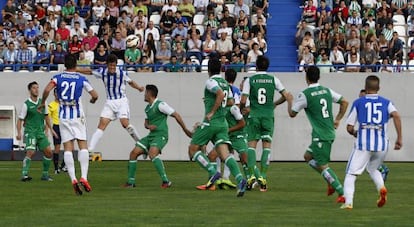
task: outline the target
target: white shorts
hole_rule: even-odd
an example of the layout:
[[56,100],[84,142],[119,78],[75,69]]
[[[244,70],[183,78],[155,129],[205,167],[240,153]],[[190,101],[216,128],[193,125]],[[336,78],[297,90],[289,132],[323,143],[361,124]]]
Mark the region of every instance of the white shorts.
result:
[[63,143],[76,139],[77,140],[87,140],[86,118],[77,118],[75,119],[60,119],[59,125],[60,129],[60,133],[62,142]]
[[109,120],[114,120],[124,118],[130,118],[129,103],[128,99],[126,98],[120,98],[122,99],[108,100],[106,101],[103,109],[101,113],[101,117],[111,119]]
[[379,151],[375,152],[369,151],[365,151],[354,149],[348,161],[346,172],[348,174],[357,175],[361,175],[366,167],[367,170],[376,170],[383,162],[386,156],[387,152],[388,151]]

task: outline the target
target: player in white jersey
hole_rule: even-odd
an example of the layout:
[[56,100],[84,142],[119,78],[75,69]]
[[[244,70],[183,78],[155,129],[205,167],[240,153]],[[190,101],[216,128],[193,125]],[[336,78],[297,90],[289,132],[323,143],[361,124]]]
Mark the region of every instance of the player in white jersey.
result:
[[[356,177],[361,174],[366,169],[375,184],[380,196],[377,202],[377,206],[381,207],[386,203],[387,197],[387,191],[381,174],[378,168],[383,162],[387,153],[388,147],[388,139],[387,130],[389,118],[393,118],[397,134],[397,138],[394,147],[395,151],[401,149],[402,145],[402,138],[401,121],[400,116],[395,107],[390,100],[378,95],[380,81],[377,76],[371,75],[366,78],[365,85],[365,89],[367,94],[354,101],[353,105],[349,114],[347,121],[347,129],[348,133],[356,137],[354,148],[347,165],[344,186],[345,203],[340,207],[343,209],[352,209]],[[358,124],[358,130],[354,129],[357,122]]]
[[107,68],[102,68],[96,71],[90,71],[94,76],[102,80],[105,86],[107,99],[101,114],[98,126],[95,132],[92,136],[89,147],[89,151],[93,151],[102,136],[104,131],[111,121],[119,119],[121,124],[135,141],[139,141],[139,136],[134,126],[129,123],[130,113],[129,106],[129,102],[126,96],[126,84],[127,84],[141,92],[144,91],[144,87],[139,85],[128,76],[127,71],[123,71],[121,68],[117,67],[117,58],[115,54],[110,54],[107,59]]
[[[80,189],[79,182],[83,187],[87,193],[92,190],[87,178],[89,163],[89,153],[87,149],[86,121],[81,102],[81,95],[84,88],[91,96],[90,103],[95,103],[98,98],[98,94],[92,87],[88,80],[81,74],[76,72],[76,57],[73,55],[67,55],[65,58],[65,63],[66,71],[63,72],[54,76],[44,90],[41,104],[38,109],[42,111],[45,107],[45,103],[51,91],[56,87],[58,99],[60,104],[59,111],[60,131],[61,137],[64,147],[64,160],[67,167],[69,176],[76,194],[78,195],[82,195],[82,190]],[[78,184],[78,181],[75,174],[75,166],[72,152],[74,149],[74,141],[77,140],[79,149],[78,155],[78,159],[80,163],[81,171],[81,177]]]

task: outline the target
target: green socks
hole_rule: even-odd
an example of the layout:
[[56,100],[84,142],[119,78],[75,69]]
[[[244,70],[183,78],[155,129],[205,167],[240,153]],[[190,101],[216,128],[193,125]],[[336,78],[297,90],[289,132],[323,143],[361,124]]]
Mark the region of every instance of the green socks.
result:
[[31,160],[29,157],[25,157],[23,160],[22,175],[23,176],[27,176],[30,168]]
[[246,179],[249,179],[251,176],[249,169],[247,164],[242,164],[243,171],[246,177]]
[[262,176],[259,170],[256,165],[256,152],[254,148],[250,147],[248,149],[248,161],[247,166],[248,164],[249,172],[250,176],[254,175],[256,178],[257,179]]
[[210,176],[214,175],[217,171],[216,172],[216,167],[213,166],[210,162],[207,157],[203,152],[199,151],[197,151],[193,157],[193,161],[197,162],[201,167],[207,171],[208,171],[209,175]]
[[165,169],[165,168],[162,161],[159,157],[160,156],[156,156],[156,157],[152,159],[152,161],[155,167],[163,182],[169,182],[169,181],[166,174]]
[[130,160],[128,164],[128,179],[127,183],[130,184],[135,184],[135,178],[137,166],[137,160]]
[[337,176],[333,170],[328,167],[329,168],[324,169],[321,174],[322,174],[323,178],[332,186],[339,195],[343,195],[344,194],[343,189],[343,187]]
[[48,173],[50,165],[51,165],[51,159],[44,156],[43,157],[43,168],[42,175],[43,177],[48,176],[49,176],[49,173]]
[[225,163],[229,168],[231,173],[235,178],[238,184],[239,183],[243,180],[243,177],[241,173],[238,165],[233,156],[229,156],[225,161]]
[[270,155],[271,151],[270,148],[264,148],[262,153],[261,160],[261,173],[262,177],[266,179],[266,175],[268,167],[269,167],[270,161]]

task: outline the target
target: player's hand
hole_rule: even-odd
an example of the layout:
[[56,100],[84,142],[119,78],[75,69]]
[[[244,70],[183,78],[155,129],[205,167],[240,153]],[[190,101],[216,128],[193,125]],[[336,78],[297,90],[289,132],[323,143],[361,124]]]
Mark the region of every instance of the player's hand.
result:
[[148,129],[151,131],[153,131],[158,127],[155,125],[148,125]]
[[397,139],[397,141],[395,143],[394,149],[396,150],[400,150],[402,146],[402,140],[401,139]]
[[95,103],[97,99],[91,98],[90,101],[90,103],[94,104]]
[[51,131],[54,138],[59,139],[59,137],[57,133],[52,129]]
[[19,142],[22,138],[21,133],[19,133],[16,135],[16,138]]
[[206,120],[209,121],[210,121],[214,114],[214,112],[209,112],[206,116]]
[[192,138],[192,134],[193,134],[191,131],[186,128],[185,127],[184,131],[186,135],[190,138]]
[[334,123],[334,128],[337,129],[339,127],[340,123],[340,121],[339,120],[335,120]]
[[138,89],[141,93],[142,92],[146,89],[142,86],[139,86]]
[[40,113],[44,113],[45,104],[43,103],[42,103],[37,107],[37,111]]

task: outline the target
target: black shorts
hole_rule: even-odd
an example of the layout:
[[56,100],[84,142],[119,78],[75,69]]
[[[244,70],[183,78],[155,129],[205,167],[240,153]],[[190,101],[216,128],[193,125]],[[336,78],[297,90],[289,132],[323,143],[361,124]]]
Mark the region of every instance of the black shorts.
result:
[[57,135],[58,137],[59,138],[55,138],[53,135],[53,144],[56,145],[60,145],[61,143],[61,137],[60,132],[59,125],[57,125],[53,124],[53,129]]

